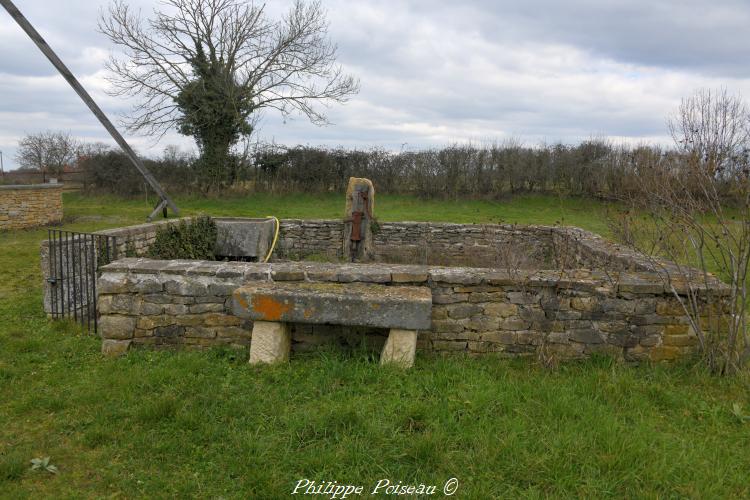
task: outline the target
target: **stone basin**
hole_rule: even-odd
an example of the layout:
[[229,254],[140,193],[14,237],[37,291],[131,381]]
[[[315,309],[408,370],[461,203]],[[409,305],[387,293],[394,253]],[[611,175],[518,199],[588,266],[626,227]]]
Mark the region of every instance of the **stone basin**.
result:
[[[270,262],[161,261],[142,258],[122,258],[102,267],[96,289],[104,352],[115,354],[133,347],[201,349],[221,345],[243,347],[250,346],[254,322],[265,321],[236,305],[233,294],[242,287],[255,286],[258,291],[281,294],[294,290],[321,291],[317,299],[312,292],[303,304],[318,303],[318,314],[336,302],[323,291],[336,289],[336,297],[355,296],[362,284],[375,285],[396,293],[398,287],[420,288],[431,304],[429,321],[410,324],[418,332],[416,347],[420,351],[508,357],[545,355],[560,358],[581,358],[598,352],[629,360],[672,360],[693,351],[697,341],[688,317],[674,296],[687,294],[691,283],[668,281],[667,273],[676,267],[668,262],[654,260],[581,229],[568,227],[408,222],[382,222],[374,232],[369,262],[342,263],[344,221],[287,219],[280,222],[279,239]],[[381,349],[393,324],[352,313],[358,320],[342,321],[346,311],[311,321],[295,305],[286,316],[292,351],[312,350],[325,343],[365,343]],[[163,222],[101,232],[116,237],[121,256],[128,247],[143,255]],[[702,290],[720,296],[727,287],[716,279]],[[216,222],[240,227],[243,219],[219,218]],[[49,243],[42,244],[42,272],[47,273],[45,257]],[[398,308],[396,300],[389,307]]]

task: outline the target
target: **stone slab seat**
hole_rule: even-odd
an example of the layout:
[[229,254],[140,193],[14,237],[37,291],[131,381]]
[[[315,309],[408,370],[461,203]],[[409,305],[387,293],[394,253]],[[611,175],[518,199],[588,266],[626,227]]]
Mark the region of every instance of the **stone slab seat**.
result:
[[233,314],[240,317],[252,319],[254,323],[251,344],[250,363],[272,363],[288,360],[291,343],[289,323],[327,324],[389,328],[390,332],[381,357],[381,363],[393,363],[406,367],[412,366],[416,347],[417,330],[431,328],[432,293],[428,287],[390,286],[366,283],[268,282],[257,282],[244,285],[233,292],[232,306]]

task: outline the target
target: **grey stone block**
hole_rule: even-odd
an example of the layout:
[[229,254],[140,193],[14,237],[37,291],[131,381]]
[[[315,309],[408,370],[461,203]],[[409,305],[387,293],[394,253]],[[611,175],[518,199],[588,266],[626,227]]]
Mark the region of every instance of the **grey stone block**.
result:
[[380,360],[381,364],[390,364],[404,368],[410,368],[414,363],[417,339],[417,332],[412,330],[391,329],[389,335],[382,352]]
[[412,330],[429,329],[431,322],[432,295],[428,287],[407,287],[352,283],[348,284],[332,283],[270,283],[260,282],[238,288],[233,295],[232,310],[235,315],[257,321],[271,321],[380,327]]
[[603,343],[601,336],[596,330],[592,329],[577,329],[570,331],[570,340],[581,343],[588,344],[596,344]]
[[259,321],[255,321],[253,328],[249,362],[251,364],[273,364],[288,361],[291,348],[291,332],[287,323]]
[[275,222],[271,219],[237,219],[215,218],[217,229],[217,239],[214,252],[218,255],[236,257],[249,257],[261,260],[268,254],[275,230]]
[[136,318],[127,316],[105,315],[99,319],[99,328],[101,332],[101,336],[106,339],[112,339],[121,340],[133,338],[134,331],[136,326]]
[[154,336],[162,338],[176,338],[184,336],[185,332],[185,327],[176,325],[168,325],[170,326],[158,327],[154,329]]

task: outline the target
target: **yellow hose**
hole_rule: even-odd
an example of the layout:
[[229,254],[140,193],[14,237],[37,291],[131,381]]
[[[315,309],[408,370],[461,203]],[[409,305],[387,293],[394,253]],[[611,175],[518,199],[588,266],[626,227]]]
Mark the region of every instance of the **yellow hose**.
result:
[[268,262],[275,248],[278,239],[280,228],[280,222],[278,218],[274,216],[268,216],[266,217],[274,219],[276,227],[275,229],[275,233],[271,247],[263,262]]

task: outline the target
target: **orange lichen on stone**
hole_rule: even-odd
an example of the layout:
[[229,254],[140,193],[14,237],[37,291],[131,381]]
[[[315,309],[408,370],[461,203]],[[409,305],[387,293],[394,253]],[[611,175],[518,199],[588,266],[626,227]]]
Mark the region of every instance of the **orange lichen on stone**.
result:
[[234,296],[237,301],[244,309],[248,309],[248,304],[244,297],[241,293],[237,293],[235,290],[234,295]]
[[277,300],[271,297],[262,295],[254,295],[252,299],[252,304],[253,310],[262,315],[263,319],[267,321],[279,321],[284,313],[289,312],[292,308],[292,304],[284,303]]

